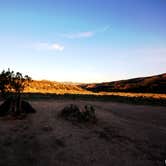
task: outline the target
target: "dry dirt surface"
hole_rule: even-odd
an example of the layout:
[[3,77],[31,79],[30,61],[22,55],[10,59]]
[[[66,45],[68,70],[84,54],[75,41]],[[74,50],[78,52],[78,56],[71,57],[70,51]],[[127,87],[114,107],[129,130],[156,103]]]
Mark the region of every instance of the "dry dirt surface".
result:
[[[119,103],[91,101],[71,100],[41,100],[37,101],[30,101],[31,105],[36,109],[37,113],[29,115],[26,119],[20,120],[15,120],[0,118],[0,166],[160,166],[165,165],[166,155],[166,107],[131,105]],[[95,108],[98,120],[96,124],[85,124],[73,123],[65,120],[58,116],[60,111],[68,104],[76,104],[82,107],[86,104],[91,104]]]

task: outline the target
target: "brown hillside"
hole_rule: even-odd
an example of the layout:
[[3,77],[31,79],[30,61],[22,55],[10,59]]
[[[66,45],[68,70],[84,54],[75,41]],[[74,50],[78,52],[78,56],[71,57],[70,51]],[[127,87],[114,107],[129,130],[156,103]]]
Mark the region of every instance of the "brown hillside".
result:
[[151,93],[166,93],[166,72],[165,74],[157,75],[154,76],[137,78],[125,80],[116,81],[112,82],[101,83],[93,84],[83,84],[79,86],[87,90],[89,90],[95,92],[134,92]]
[[44,80],[40,81],[32,80],[34,81],[30,82],[29,86],[25,88],[25,91],[24,92],[41,93],[50,93],[63,94],[67,93],[74,94],[85,94],[90,93],[86,90],[85,90],[82,88],[76,85],[67,83],[62,83],[50,81]]

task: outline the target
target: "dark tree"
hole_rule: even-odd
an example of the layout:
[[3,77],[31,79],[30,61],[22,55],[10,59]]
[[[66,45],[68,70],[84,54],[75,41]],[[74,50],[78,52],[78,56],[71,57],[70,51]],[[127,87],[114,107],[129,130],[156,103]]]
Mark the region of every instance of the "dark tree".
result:
[[6,70],[8,71],[3,70],[0,75],[0,88],[1,94],[4,99],[9,99],[10,97],[9,98],[11,90],[11,85],[10,87],[11,80],[13,73],[14,72],[9,70],[11,69]]
[[4,99],[10,103],[10,106],[8,111],[13,113],[17,115],[21,113],[22,103],[22,98],[21,96],[26,86],[28,86],[31,79],[30,77],[26,75],[24,76],[20,73],[18,72],[10,71],[10,69],[6,70],[8,71],[3,70],[0,74],[0,88],[1,94]]

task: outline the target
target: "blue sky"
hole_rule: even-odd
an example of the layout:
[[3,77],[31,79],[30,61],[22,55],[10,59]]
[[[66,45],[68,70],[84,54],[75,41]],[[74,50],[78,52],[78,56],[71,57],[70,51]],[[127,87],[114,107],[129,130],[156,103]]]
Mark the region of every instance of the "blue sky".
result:
[[166,72],[166,0],[25,0],[0,0],[0,70],[10,68],[13,70],[28,74],[34,79],[48,79],[58,81],[89,82],[100,82],[131,78],[135,77],[152,75]]

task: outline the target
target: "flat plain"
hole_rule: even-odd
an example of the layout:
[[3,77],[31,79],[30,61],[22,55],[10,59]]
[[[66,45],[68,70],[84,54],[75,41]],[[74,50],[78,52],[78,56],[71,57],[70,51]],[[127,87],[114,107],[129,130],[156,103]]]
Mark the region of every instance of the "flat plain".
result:
[[[166,108],[161,106],[140,105],[128,104],[118,102],[106,101],[98,101],[75,99],[48,99],[29,100],[30,104],[38,111],[34,114],[29,115],[24,119],[20,120],[18,119],[14,120],[9,118],[0,118],[0,166],[16,166],[20,165],[25,166],[46,166],[44,165],[73,166],[75,165],[80,166],[122,166],[158,166],[163,165],[166,158]],[[94,124],[86,123],[86,124],[68,121],[59,116],[60,111],[68,104],[75,104],[82,108],[87,104],[91,104],[96,109],[97,122]]]

